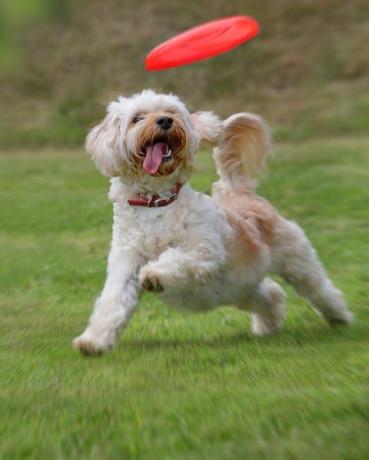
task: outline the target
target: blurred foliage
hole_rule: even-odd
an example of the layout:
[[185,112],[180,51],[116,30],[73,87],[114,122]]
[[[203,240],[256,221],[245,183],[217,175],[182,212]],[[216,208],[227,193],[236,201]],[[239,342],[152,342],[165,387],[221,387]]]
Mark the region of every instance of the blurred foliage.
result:
[[[280,139],[299,140],[314,136],[368,133],[369,105],[366,93],[369,81],[369,56],[366,45],[369,41],[369,4],[367,0],[322,0],[318,2],[313,0],[223,0],[184,2],[180,0],[143,1],[118,0],[0,0],[0,103],[3,110],[0,120],[0,146],[55,144],[80,144],[87,130],[103,116],[105,105],[119,94],[130,94],[146,87],[178,93],[193,109],[212,109],[223,115],[242,110],[259,112],[268,118]],[[143,65],[145,55],[154,46],[173,35],[201,22],[232,14],[247,14],[255,16],[261,22],[262,32],[257,39],[219,57],[193,65],[161,72],[145,72]]]
[[18,46],[18,37],[22,33],[22,29],[32,22],[41,20],[46,21],[59,21],[66,20],[69,16],[70,7],[68,0],[2,0],[0,3],[0,72],[3,74],[11,74],[15,71],[20,71],[22,58],[21,51]]

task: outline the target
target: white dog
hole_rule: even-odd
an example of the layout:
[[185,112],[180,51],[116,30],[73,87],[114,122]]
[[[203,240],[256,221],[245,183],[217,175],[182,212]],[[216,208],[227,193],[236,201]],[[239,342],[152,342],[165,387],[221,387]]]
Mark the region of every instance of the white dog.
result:
[[[125,328],[138,305],[141,293],[145,290],[157,292],[164,301],[176,308],[197,311],[209,310],[224,305],[231,305],[252,313],[252,332],[258,336],[275,332],[281,327],[284,317],[285,294],[280,285],[265,276],[269,273],[278,274],[294,286],[298,293],[310,300],[318,312],[332,325],[351,322],[353,316],[346,307],[341,293],[331,282],[310,243],[299,226],[281,217],[269,203],[255,194],[256,177],[263,168],[270,149],[268,129],[260,117],[247,113],[238,113],[223,121],[210,112],[189,113],[186,107],[176,96],[157,94],[150,89],[129,98],[122,97],[109,105],[105,119],[88,134],[86,145],[100,171],[111,179],[110,198],[114,204],[113,234],[106,282],[86,329],[74,342],[75,347],[85,354],[105,352],[115,344],[120,331]],[[213,186],[212,197],[194,191],[188,183],[195,157],[201,141],[214,146],[214,158],[220,178]]]

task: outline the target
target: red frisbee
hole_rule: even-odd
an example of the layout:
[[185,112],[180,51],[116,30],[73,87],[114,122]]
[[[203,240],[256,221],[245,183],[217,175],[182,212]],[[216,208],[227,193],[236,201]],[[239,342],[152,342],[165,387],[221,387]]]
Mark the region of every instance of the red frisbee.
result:
[[234,16],[208,22],[188,30],[166,41],[152,50],[147,56],[145,62],[145,66],[146,70],[162,70],[173,67],[181,66],[209,58],[228,51],[255,37],[259,32],[260,28],[257,22],[254,18],[246,16]]

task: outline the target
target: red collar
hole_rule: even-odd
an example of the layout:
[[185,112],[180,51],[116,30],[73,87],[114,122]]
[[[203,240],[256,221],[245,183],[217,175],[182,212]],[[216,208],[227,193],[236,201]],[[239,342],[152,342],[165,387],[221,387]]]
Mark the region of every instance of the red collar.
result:
[[129,205],[133,206],[154,207],[162,207],[166,206],[170,204],[177,199],[180,190],[183,184],[176,183],[172,191],[170,196],[166,198],[161,198],[159,195],[155,194],[149,199],[145,197],[139,198],[128,199],[127,201]]

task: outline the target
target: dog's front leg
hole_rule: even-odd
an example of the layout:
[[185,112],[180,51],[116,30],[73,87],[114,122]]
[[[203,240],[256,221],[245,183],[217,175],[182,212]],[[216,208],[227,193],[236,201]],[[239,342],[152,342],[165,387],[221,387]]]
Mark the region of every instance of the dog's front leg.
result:
[[157,260],[149,262],[141,268],[139,275],[139,282],[144,290],[160,292],[168,288],[174,287],[192,280],[204,280],[216,271],[222,261],[220,257],[211,253],[208,248],[200,248],[190,251],[185,251],[180,248],[170,248],[161,254]]
[[121,330],[127,326],[130,319],[138,304],[141,289],[139,285],[138,278],[139,268],[142,263],[140,256],[136,253],[132,251],[128,251],[121,248],[112,248],[109,255],[107,277],[103,290],[100,296],[96,301],[93,313],[90,318],[89,323],[85,331],[73,341],[74,347],[84,354],[97,354],[105,351],[112,347],[115,343]]

